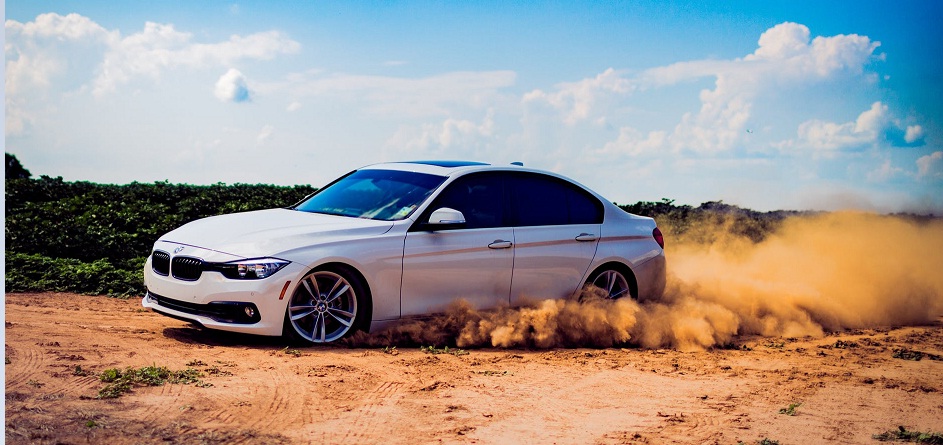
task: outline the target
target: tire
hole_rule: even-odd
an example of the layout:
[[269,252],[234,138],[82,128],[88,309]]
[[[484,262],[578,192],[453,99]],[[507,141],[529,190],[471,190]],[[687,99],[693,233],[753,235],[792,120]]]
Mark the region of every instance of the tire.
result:
[[287,306],[283,332],[289,340],[306,344],[320,344],[334,342],[351,334],[362,326],[364,317],[369,315],[369,300],[365,286],[357,275],[341,268],[312,270],[302,279],[292,295]]
[[617,299],[626,296],[634,298],[630,282],[622,271],[616,268],[610,267],[606,267],[594,274],[586,284],[588,286],[592,285],[602,290],[606,299]]

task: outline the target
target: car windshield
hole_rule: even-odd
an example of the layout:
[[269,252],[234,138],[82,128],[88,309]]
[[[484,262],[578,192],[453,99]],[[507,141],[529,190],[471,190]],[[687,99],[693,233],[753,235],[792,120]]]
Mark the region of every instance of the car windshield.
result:
[[307,212],[391,221],[403,219],[409,216],[447,177],[413,172],[388,170],[358,170],[340,179],[320,190],[314,195],[297,205],[294,209]]

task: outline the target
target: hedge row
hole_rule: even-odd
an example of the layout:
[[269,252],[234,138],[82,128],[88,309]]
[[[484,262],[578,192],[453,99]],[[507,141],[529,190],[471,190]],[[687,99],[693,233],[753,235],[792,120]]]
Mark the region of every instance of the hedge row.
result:
[[[90,294],[139,295],[143,293],[142,266],[156,239],[161,235],[189,221],[213,215],[292,205],[317,190],[311,186],[235,185],[220,184],[205,186],[166,183],[115,185],[65,181],[44,176],[38,179],[6,179],[6,268],[5,285],[7,291],[67,291]],[[715,202],[705,203],[698,207],[675,205],[671,199],[620,206],[626,211],[655,218],[670,242],[710,242],[719,226],[731,234],[758,241],[773,231],[780,221],[796,212],[777,212],[763,213]]]
[[246,184],[201,186],[160,182],[150,184],[134,183],[126,185],[99,184],[87,182],[70,182],[44,176],[37,179],[7,179],[5,183],[6,239],[5,263],[6,267],[5,286],[7,291],[68,291],[93,294],[127,295],[140,294],[143,290],[141,266],[158,236],[192,220],[219,214],[289,206],[317,190],[310,186],[250,185]]

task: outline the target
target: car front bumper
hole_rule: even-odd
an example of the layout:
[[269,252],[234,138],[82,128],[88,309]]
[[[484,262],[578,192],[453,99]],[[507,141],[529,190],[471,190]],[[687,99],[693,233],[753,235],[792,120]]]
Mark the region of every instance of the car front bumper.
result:
[[299,278],[305,271],[301,265],[291,263],[271,276],[264,279],[250,280],[229,279],[216,272],[203,273],[199,279],[192,281],[181,280],[153,272],[150,258],[146,261],[144,273],[147,292],[142,301],[142,306],[173,318],[196,323],[208,328],[234,332],[273,336],[282,335],[286,308]]

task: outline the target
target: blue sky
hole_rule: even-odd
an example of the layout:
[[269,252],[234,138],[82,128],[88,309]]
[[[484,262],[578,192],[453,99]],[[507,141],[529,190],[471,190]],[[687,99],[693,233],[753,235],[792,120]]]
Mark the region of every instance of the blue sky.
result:
[[144,182],[322,184],[358,166],[383,161],[423,159],[464,159],[498,163],[518,162],[568,175],[620,204],[667,198],[694,205],[715,200],[757,209],[854,209],[943,213],[943,35],[937,22],[943,15],[942,2],[621,2],[615,3],[577,2],[120,2],[19,0],[5,4],[5,147],[35,174],[106,183]]

